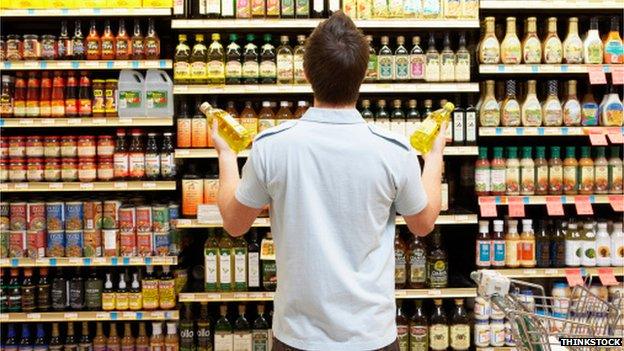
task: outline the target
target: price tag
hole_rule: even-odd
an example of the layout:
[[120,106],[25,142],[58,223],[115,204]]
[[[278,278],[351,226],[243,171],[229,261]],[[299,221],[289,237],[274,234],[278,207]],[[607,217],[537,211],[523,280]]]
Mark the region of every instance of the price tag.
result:
[[192,221],[189,219],[177,219],[176,226],[179,227],[187,226],[191,225]]
[[55,64],[58,69],[71,69],[71,62],[67,61],[56,61]]
[[523,197],[513,196],[508,198],[509,216],[512,217],[524,217],[525,215],[525,210],[524,208]]
[[26,318],[30,320],[40,320],[41,318],[41,314],[39,313],[28,313],[27,315],[26,313]]
[[16,189],[29,189],[29,184],[27,183],[16,183],[14,187]]
[[233,296],[234,299],[246,299],[248,298],[248,294],[246,293],[234,293]]
[[75,257],[71,257],[69,258],[68,259],[68,263],[73,266],[80,265],[82,264],[82,259],[80,258]]
[[113,187],[116,189],[127,189],[128,187],[128,183],[126,182],[114,182]]
[[122,315],[122,319],[127,320],[134,320],[136,315],[134,312],[123,312]]
[[576,209],[578,215],[593,215],[593,211],[592,206],[590,202],[589,196],[575,196],[574,201]]
[[174,85],[174,93],[177,92],[187,92],[188,90],[188,85]]
[[216,301],[221,300],[221,294],[217,293],[210,293],[206,294],[206,299],[209,301]]
[[80,183],[80,184],[79,188],[83,190],[92,190],[94,188],[94,184],[92,183]]
[[157,186],[158,185],[154,182],[143,182],[142,184],[142,188],[145,189],[155,189]]
[[69,319],[74,320],[78,318],[78,313],[70,312],[72,313],[64,313],[64,317],[65,319]]
[[96,265],[104,265],[106,262],[106,258],[102,257],[96,257],[92,259],[93,264]]
[[82,123],[82,119],[80,118],[68,118],[67,120],[67,124],[70,125],[81,125]]
[[55,119],[45,118],[40,120],[40,123],[43,125],[49,126],[50,125],[55,125],[56,123]]
[[563,205],[559,196],[546,196],[546,201],[547,211],[549,216],[563,216],[564,212]]
[[158,68],[160,62],[157,60],[148,60],[143,62],[146,68]]
[[608,145],[607,141],[606,136],[601,130],[595,130],[593,128],[590,132],[589,136],[591,144],[595,146],[604,146]]
[[528,276],[532,276],[537,274],[537,270],[533,269],[524,269],[523,271],[523,275]]
[[479,204],[480,208],[481,216],[486,217],[497,217],[497,210],[495,201],[495,197],[480,197],[479,200]]
[[189,155],[190,154],[190,150],[188,149],[176,149],[176,154],[183,156]]
[[37,61],[24,61],[23,65],[25,69],[34,69],[39,68],[39,62]]
[[129,260],[129,265],[141,265],[144,261],[144,259],[140,257],[131,257]]
[[132,118],[125,117],[121,117],[119,118],[118,119],[118,123],[121,124],[130,124],[134,121],[133,120]]
[[206,204],[201,204],[197,206],[197,222],[202,224],[215,223],[223,223],[223,220],[221,216],[218,207],[219,206]]
[[103,312],[98,312],[95,317],[97,321],[98,320],[108,320],[109,318],[109,313]]
[[92,124],[97,125],[105,125],[107,122],[108,121],[104,118],[92,118],[91,121]]
[[439,289],[431,289],[427,290],[427,295],[432,296],[440,296],[442,293],[443,292]]
[[545,275],[558,275],[558,270],[556,269],[545,269],[544,272]]
[[49,182],[48,187],[50,190],[55,189],[63,189],[63,183],[56,182],[54,183],[50,183]]
[[32,119],[19,119],[18,122],[19,125],[32,125],[34,124],[34,120]]
[[624,66],[618,65],[613,65],[611,66],[612,76],[612,84],[616,85],[620,85],[624,84]]
[[1,313],[0,316],[0,320],[8,320],[9,318],[9,314],[5,313]]
[[565,269],[565,275],[569,286],[572,287],[579,285],[583,285],[584,283],[581,273],[581,272],[580,268],[568,268],[570,269]]
[[614,211],[619,212],[624,212],[624,196],[620,195],[609,195],[608,198],[610,204]]
[[97,61],[84,61],[83,60],[82,65],[84,68],[89,68],[93,69],[94,68],[98,68],[99,66],[99,62]]
[[402,297],[403,297],[407,295],[407,291],[405,290],[395,290],[395,297],[399,298]]
[[598,270],[598,274],[599,278],[601,281],[603,286],[605,286],[618,285],[618,281],[616,279],[612,268],[599,268]]
[[601,65],[590,65],[592,66],[588,66],[588,69],[590,84],[594,85],[607,84],[606,75],[604,71],[603,70]]
[[608,128],[607,130],[607,134],[611,142],[615,144],[620,144],[624,143],[624,139],[621,128],[616,127],[614,128]]

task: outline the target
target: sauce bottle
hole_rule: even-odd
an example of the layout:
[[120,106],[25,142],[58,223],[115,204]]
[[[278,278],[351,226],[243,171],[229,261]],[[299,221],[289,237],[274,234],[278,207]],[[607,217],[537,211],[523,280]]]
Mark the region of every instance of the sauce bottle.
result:
[[[72,59],[77,60],[84,60],[86,56],[86,52],[84,40],[84,37],[81,30],[81,24],[80,20],[75,20],[75,30],[74,35],[72,38],[72,42],[71,46],[73,51]],[[69,49],[68,52],[69,54]]]
[[563,164],[560,158],[560,147],[556,146],[552,146],[550,150],[549,171],[548,170],[549,178],[548,182],[549,184],[549,191],[548,191],[550,195],[559,195],[563,193]]
[[449,346],[449,329],[446,315],[442,306],[442,299],[434,299],[434,310],[431,316],[429,324],[429,346],[431,350],[439,351],[446,350]]
[[110,23],[109,19],[105,21],[105,26],[103,34],[101,38],[101,60],[111,60],[115,59],[116,40],[111,29]]
[[616,17],[611,17],[610,24],[610,30],[605,39],[604,44],[604,63],[611,64],[620,64],[624,62],[624,56],[622,40],[620,36],[619,29],[619,19]]
[[103,327],[103,323],[101,322],[97,322],[96,325],[96,333],[93,339],[93,351],[106,351],[106,337],[104,336]]
[[478,51],[479,59],[480,63],[487,64],[496,64],[500,62],[501,49],[497,38],[495,32],[495,17],[485,17],[485,32],[483,37],[479,45]]
[[175,148],[173,144],[173,134],[170,132],[164,132],[163,137],[162,146],[160,152],[160,168],[161,178],[164,180],[172,180],[176,178],[177,172],[177,166],[175,162]]
[[598,105],[595,100],[592,91],[588,90],[585,95],[582,102],[581,109],[581,125],[586,126],[598,126],[598,115],[597,117],[598,109]]
[[594,231],[594,226],[592,222],[585,222],[581,231],[581,251],[582,255],[581,260],[581,266],[587,267],[591,267],[596,266],[596,234]]
[[542,126],[542,111],[541,106],[536,94],[536,80],[529,80],[527,83],[527,91],[526,96],[521,108],[522,122],[522,126]]
[[125,26],[125,21],[120,18],[118,32],[115,41],[115,59],[120,60],[127,60],[130,58],[132,49],[132,42],[130,38],[127,33]]
[[133,35],[131,39],[131,52],[130,57],[134,60],[141,60],[145,59],[146,51],[145,41],[143,36],[141,32],[140,23],[138,19],[135,19],[134,24],[134,31]]
[[[412,81],[423,81],[425,78],[425,73],[426,57],[424,52],[420,46],[420,38],[421,37],[417,36],[412,37],[412,42],[413,46],[410,52],[410,75]],[[369,46],[372,41],[372,36],[368,36],[370,37]],[[370,69],[370,61],[369,63],[369,71]],[[376,71],[375,76],[376,78]]]
[[147,34],[144,40],[145,59],[150,60],[154,60],[160,58],[160,54],[161,48],[160,41],[156,32],[153,18],[148,18],[148,29]]
[[196,148],[204,148],[209,146],[210,141],[208,122],[204,115],[201,112],[199,108],[199,102],[197,102],[196,111],[192,118],[191,123],[191,147]]
[[553,232],[550,236],[550,255],[551,261],[550,266],[558,268],[565,267],[566,251],[566,222],[558,220],[555,223]]
[[287,121],[293,118],[289,107],[290,103],[287,101],[280,101],[280,108],[277,113],[275,119],[275,124],[278,125]]
[[587,33],[586,37],[583,44],[583,56],[585,64],[603,64],[603,44],[601,40],[599,35],[599,31],[598,18],[593,16],[590,21],[590,28]]
[[16,72],[15,77],[15,81],[13,97],[13,117],[26,117],[26,109],[27,87],[27,82],[25,78],[24,80],[23,72]]
[[532,149],[529,145],[528,147],[522,147],[522,158],[520,162],[520,195],[533,195],[535,192],[535,172],[536,168],[532,156]]
[[175,282],[174,278],[170,271],[170,266],[163,266],[161,275],[158,282],[159,309],[170,309],[174,308],[176,303]]
[[486,85],[485,94],[482,102],[480,106],[480,125],[485,127],[488,126],[492,127],[499,126],[500,122],[500,108],[495,96],[494,93],[495,82],[492,80],[487,80]]
[[500,195],[504,195],[506,191],[506,164],[503,158],[503,147],[494,147],[493,152],[493,158],[491,161],[491,171],[490,176],[491,184],[490,188],[491,190],[491,195],[497,196]]
[[91,116],[92,112],[91,82],[88,76],[86,71],[81,71],[80,81],[79,85],[78,104],[78,115],[82,117],[86,117]]
[[259,74],[261,84],[275,84],[277,79],[276,55],[275,51],[275,47],[271,44],[272,36],[269,34],[265,34],[263,38],[264,40],[264,45],[262,45],[260,53],[260,57]]
[[491,183],[490,179],[491,175],[490,164],[487,157],[487,147],[479,147],[479,155],[477,160],[475,163],[475,192],[477,196],[488,196],[490,193],[490,187]]
[[129,306],[129,301],[127,285],[125,278],[125,273],[119,273],[119,280],[118,287],[115,293],[115,310],[127,310]]
[[622,193],[623,189],[623,165],[622,160],[620,157],[620,148],[617,146],[610,147],[609,170],[608,182],[609,184],[609,193],[614,194]]
[[[450,49],[450,41],[449,34],[450,33],[446,32],[444,38],[443,45],[443,49],[440,55],[440,81],[453,81],[455,76],[455,56],[454,52]],[[399,58],[396,55],[395,53],[395,58]]]
[[517,152],[517,147],[507,147],[507,154],[505,174],[506,190],[506,195],[520,195],[520,163],[518,159]]
[[118,335],[117,326],[115,323],[111,323],[109,329],[109,335],[106,342],[106,347],[107,351],[121,351],[121,341]]
[[192,145],[192,120],[188,114],[188,109],[186,101],[182,101],[180,105],[179,114],[176,120],[177,130],[177,148],[190,148]]
[[459,47],[455,55],[455,81],[462,82],[466,82],[470,81],[471,56],[469,52],[466,47],[466,42],[465,33],[462,32],[460,36],[459,43]]
[[491,257],[491,266],[496,267],[505,267],[506,245],[503,229],[504,224],[502,220],[493,220],[493,232],[491,236],[491,248],[492,252]]
[[177,323],[173,322],[169,322],[171,323],[166,323],[167,327],[167,333],[164,339],[164,346],[165,351],[178,351],[179,349],[179,340],[177,330]]
[[[406,115],[406,136],[411,136],[417,129],[420,126],[421,122],[420,112],[417,108],[417,101],[414,99],[410,99],[408,102],[408,106],[409,108]],[[372,118],[372,111],[371,116]]]
[[509,220],[507,227],[507,233],[505,236],[505,244],[506,248],[505,259],[505,263],[508,268],[516,268],[520,266],[521,250],[520,237],[517,231],[517,220]]
[[147,335],[146,331],[145,322],[140,322],[139,325],[139,329],[137,337],[135,341],[135,350],[138,351],[149,351],[150,349],[149,337]]
[[77,351],[78,349],[78,345],[77,341],[75,337],[74,326],[74,322],[70,322],[67,324],[66,335],[63,348],[66,351]]
[[182,215],[186,218],[197,218],[197,205],[203,203],[203,182],[197,174],[195,165],[191,163],[187,171],[182,180]]
[[567,195],[573,195],[577,194],[578,190],[578,163],[575,157],[575,146],[566,146],[566,157],[563,162],[563,192]]
[[479,223],[479,232],[476,239],[476,265],[478,269],[487,268],[491,266],[492,259],[491,240],[489,233],[489,221],[485,220],[481,220]]
[[29,76],[27,84],[28,87],[26,97],[26,104],[25,113],[26,117],[40,117],[40,108],[39,104],[40,92],[40,82],[38,78],[37,79],[38,74],[33,71],[29,72]]
[[551,262],[551,254],[550,250],[551,244],[551,239],[549,233],[552,228],[552,222],[542,219],[539,223],[539,229],[535,235],[535,254],[536,266],[542,268],[546,268],[550,266]]
[[102,300],[103,282],[97,275],[96,271],[92,270],[89,276],[85,282],[85,305],[88,310],[102,310]]
[[[410,58],[409,53],[405,47],[405,36],[397,36],[397,47],[394,54],[395,60],[395,68],[394,75],[396,80],[404,81],[408,81],[410,78]],[[446,62],[452,66],[452,70],[453,76],[447,77],[451,82],[454,77],[454,55],[452,51],[450,51],[450,56],[445,57],[447,60],[451,59],[453,60]]]
[[243,84],[258,84],[259,78],[260,76],[258,55],[257,46],[252,42],[255,40],[255,36],[252,34],[247,34],[246,39],[247,43],[244,48],[243,53],[243,65],[242,69],[243,73]]
[[[258,133],[263,130],[275,125],[274,117],[273,112],[271,108],[271,103],[267,101],[262,103],[263,108],[261,114],[262,116],[263,110],[266,115],[263,115],[262,117],[264,121],[264,128],[260,122],[260,117],[256,115],[251,101],[246,101],[245,106],[243,110],[240,115],[240,124],[248,131],[249,131],[253,138]],[[270,118],[268,115],[268,112],[270,112]],[[264,110],[266,106],[267,110]]]
[[67,73],[66,93],[65,100],[65,117],[76,117],[78,114],[78,98],[77,100],[78,90],[77,92],[78,83],[74,70]]
[[513,80],[508,80],[506,83],[506,96],[502,103],[500,108],[502,112],[501,115],[501,124],[504,126],[519,126],[521,123],[521,111],[520,106],[516,98],[516,82]]
[[224,111],[213,107],[208,102],[204,102],[200,107],[200,109],[207,117],[209,125],[211,124],[213,119],[217,118],[219,122],[218,131],[221,137],[223,137],[228,144],[235,152],[239,152],[245,149],[251,143],[253,136],[250,131],[249,131]]
[[563,43],[563,62],[569,64],[579,64],[583,62],[583,42],[579,36],[578,31],[578,17],[569,17],[568,33]]
[[452,350],[468,350],[471,344],[470,337],[470,332],[471,328],[469,319],[465,308],[464,307],[464,299],[455,299],[455,308],[451,317],[450,330],[450,345]]
[[[304,70],[305,39],[306,41],[305,35],[298,35],[297,38],[298,43],[295,47],[293,51],[294,80],[294,84],[305,84],[307,81],[305,77]],[[370,57],[369,59],[369,66],[370,64]]]
[[289,40],[288,36],[280,36],[280,41],[281,45],[277,49],[277,62],[276,66],[277,72],[277,84],[293,84],[294,78],[294,60],[293,53],[292,49],[289,44]]
[[594,182],[594,192],[597,194],[604,194],[608,193],[609,189],[609,163],[605,156],[605,147],[596,147],[596,156],[594,160],[594,175],[595,173]]
[[129,157],[126,140],[126,134],[124,129],[118,129],[117,133],[115,149],[113,157],[114,167],[114,178],[118,180],[126,179],[129,175]]
[[613,227],[611,234],[611,266],[622,266],[624,263],[624,258],[621,254],[624,250],[624,233],[622,230],[622,223],[614,222]]
[[546,148],[543,146],[536,146],[536,157],[534,161],[533,160],[535,171],[535,189],[534,193],[537,195],[548,195],[548,184],[549,178],[548,167],[548,163],[545,157],[546,153]]
[[569,80],[567,87],[567,100],[563,104],[563,121],[564,125],[569,126],[577,126],[581,124],[581,106],[576,94],[577,90],[577,84],[576,80]]
[[594,163],[591,157],[591,151],[589,146],[581,146],[581,157],[578,161],[579,171],[579,181],[578,188],[579,194],[586,195],[593,194],[594,190],[594,179],[595,181]]
[[69,38],[68,33],[68,27],[66,21],[62,21],[61,26],[61,31],[57,41],[57,46],[58,58],[62,60],[63,59],[71,59],[73,56],[73,41]]
[[83,310],[85,307],[85,300],[84,281],[80,274],[80,268],[76,267],[75,273],[69,281],[68,285],[69,291],[68,299],[69,299],[70,308],[74,310]]
[[130,351],[134,350],[135,344],[135,343],[134,339],[132,335],[131,324],[127,322],[125,323],[124,324],[124,332],[120,342],[121,348],[122,351]]
[[520,41],[517,36],[516,31],[516,17],[507,17],[506,22],[507,20],[506,34],[500,46],[501,60],[502,64],[517,64],[521,63],[522,55],[522,49]]
[[538,64],[541,62],[542,52],[541,43],[537,34],[536,17],[529,17],[526,21],[526,32],[525,37],[522,44],[522,52],[523,62],[527,64]]
[[143,309],[148,310],[154,310],[159,308],[159,303],[158,280],[154,274],[154,267],[149,264],[146,268],[146,273],[141,282],[142,286],[142,291]]
[[532,219],[522,219],[522,225],[523,229],[520,238],[521,251],[520,264],[521,267],[535,267],[536,263],[535,254],[535,247],[536,241],[532,226]]
[[619,97],[617,90],[614,85],[610,85],[608,95],[605,95],[606,99],[601,103],[599,119],[600,119],[600,125],[605,126],[622,126],[624,118],[623,110],[624,108],[622,103]]
[[[52,323],[52,328],[49,344],[49,349],[55,351],[63,350],[63,346],[60,339],[59,324],[59,323],[54,322],[56,323]],[[14,326],[11,324],[9,324],[8,336],[10,339],[11,328]],[[5,342],[5,348],[9,344],[8,340],[6,341]]]
[[306,113],[309,108],[309,104],[307,101],[301,100],[297,102],[297,108],[293,115],[293,119],[299,119]]
[[130,145],[128,149],[128,156],[129,166],[128,168],[129,178],[133,180],[142,180],[145,176],[145,153],[144,146],[142,138],[143,134],[141,130],[137,129],[132,129],[131,133],[132,139],[131,137]]
[[156,139],[157,133],[148,133],[147,143],[146,144],[144,160],[145,164],[145,177],[149,180],[157,180],[159,177],[161,172],[160,165],[160,154],[157,146]]
[[53,83],[50,77],[50,71],[45,71],[41,73],[41,77],[40,88],[41,86],[40,96],[39,100],[40,116],[47,117],[52,115],[51,106],[51,99],[52,87]]
[[48,268],[42,266],[39,270],[39,278],[37,283],[36,292],[36,299],[37,309],[44,312],[49,310],[51,306],[51,300],[50,291],[51,287],[50,282],[48,278]]
[[106,280],[104,284],[104,288],[102,292],[102,310],[107,311],[114,310],[116,307],[116,303],[115,299],[116,295],[113,289],[113,284],[111,278],[111,274],[106,272]]
[[190,76],[188,79],[189,83],[199,84],[206,83],[208,76],[208,69],[207,64],[208,60],[207,55],[207,49],[204,43],[204,36],[201,34],[195,34],[195,41],[190,58]]
[[229,37],[230,43],[226,48],[225,81],[226,84],[240,84],[242,80],[242,64],[241,60],[242,58],[241,47],[235,42],[238,38],[237,34],[232,33]]
[[597,224],[596,239],[595,237],[596,255],[596,266],[611,266],[611,257],[610,253],[611,249],[611,239],[607,230],[607,222],[600,222]]
[[561,104],[558,97],[558,82],[555,80],[548,80],[548,94],[547,98],[544,102],[542,107],[543,113],[543,126],[561,126],[563,121],[563,113]]
[[[187,42],[187,34],[179,34],[178,37],[179,42],[175,49],[174,58],[174,65],[173,69],[174,79],[174,83],[189,83],[191,79],[191,51],[189,46]],[[198,76],[203,76],[204,69],[202,69]]]
[[96,24],[93,19],[90,24],[90,29],[88,37],[86,39],[86,56],[87,60],[97,60],[101,59],[102,48],[101,45],[102,45],[100,37],[97,31]]
[[441,60],[440,55],[436,48],[435,43],[435,39],[433,35],[434,34],[430,34],[427,51],[425,56],[426,60],[425,73],[425,81],[430,82],[437,82],[441,80],[440,76],[441,74]]
[[557,34],[557,17],[550,17],[548,20],[548,32],[543,44],[543,57],[544,63],[549,64],[561,64],[563,57],[563,50],[561,41]]
[[20,291],[21,299],[21,312],[30,312],[34,311],[36,307],[35,292],[35,287],[34,282],[32,276],[32,268],[25,268],[23,272],[23,279],[21,283]]
[[212,37],[212,42],[208,48],[207,57],[207,84],[225,84],[225,55],[222,44],[219,41],[221,36],[217,33],[213,33],[211,39]]

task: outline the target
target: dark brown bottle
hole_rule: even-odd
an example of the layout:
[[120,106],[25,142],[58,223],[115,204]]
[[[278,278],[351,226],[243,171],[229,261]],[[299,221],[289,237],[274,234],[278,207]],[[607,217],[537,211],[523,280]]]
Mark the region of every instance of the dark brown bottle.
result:
[[87,310],[102,310],[102,301],[103,281],[97,275],[96,271],[92,270],[89,276],[85,282],[85,306]]
[[53,323],[52,324],[52,330],[48,348],[49,350],[50,351],[61,351],[63,350],[63,346],[61,342],[59,328],[59,323],[55,322]]
[[80,340],[78,344],[78,350],[81,351],[92,351],[93,349],[93,344],[91,340],[88,326],[88,322],[83,322],[82,324],[81,335]]
[[70,321],[67,325],[66,336],[64,344],[64,351],[76,351],[78,350],[78,346],[74,331],[74,323]]
[[430,318],[429,329],[429,346],[431,350],[440,351],[449,349],[449,328],[447,318],[443,308],[441,299],[434,299],[434,310]]
[[160,52],[161,48],[160,41],[156,32],[153,18],[148,18],[148,29],[147,34],[144,41],[145,43],[145,59],[152,60],[160,58]]
[[402,239],[401,239],[399,230],[397,228],[395,235],[395,239],[394,243],[395,249],[395,289],[404,289],[407,282],[407,272],[406,251],[406,247]]
[[74,310],[83,310],[85,307],[85,296],[84,281],[81,275],[80,268],[76,268],[75,272],[72,276],[69,282],[69,300],[70,308]]
[[65,278],[61,269],[58,269],[52,282],[51,289],[52,309],[55,311],[62,311],[66,309],[67,303],[67,281]]
[[35,287],[34,282],[32,276],[33,273],[32,268],[25,268],[23,272],[23,278],[21,286],[21,306],[22,312],[30,312],[34,311],[36,307],[35,294]]
[[76,75],[74,71],[70,71],[67,75],[66,85],[65,100],[65,117],[74,117],[78,116],[78,81]]
[[139,20],[135,19],[134,24],[134,31],[133,35],[131,39],[131,59],[136,60],[141,60],[145,59],[146,52],[145,47],[145,41],[140,28],[140,24]]
[[50,291],[51,287],[50,282],[48,278],[48,267],[40,267],[39,270],[39,278],[37,284],[37,309],[40,311],[47,311],[51,308]]
[[432,247],[427,258],[427,268],[428,286],[431,288],[445,288],[448,284],[448,260],[446,251],[442,248],[441,239],[441,234],[438,228],[436,228],[433,233],[432,243]]
[[426,269],[427,257],[426,248],[424,244],[417,235],[409,234],[411,235],[411,239],[408,245],[408,284],[408,288],[413,289],[420,289],[426,287]]
[[535,250],[536,266],[540,268],[545,268],[549,267],[551,262],[550,245],[550,238],[549,233],[553,224],[545,220],[539,220],[539,228],[535,234]]
[[19,277],[19,270],[16,268],[11,268],[10,273],[10,279],[8,285],[8,312],[19,312],[21,309],[21,291]]
[[397,312],[396,316],[397,334],[397,339],[399,346],[399,350],[409,350],[409,321],[407,317],[403,314],[402,309],[402,302],[400,299],[397,303]]

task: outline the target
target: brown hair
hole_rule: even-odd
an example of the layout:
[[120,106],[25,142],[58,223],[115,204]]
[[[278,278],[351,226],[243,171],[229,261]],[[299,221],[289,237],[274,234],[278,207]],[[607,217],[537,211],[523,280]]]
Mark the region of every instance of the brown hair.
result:
[[360,87],[367,69],[369,57],[369,46],[364,36],[357,28],[352,20],[341,11],[337,11],[327,20],[320,23],[307,40],[304,58],[304,69],[307,77],[312,86],[315,97],[318,101],[338,105],[352,104],[357,101]]

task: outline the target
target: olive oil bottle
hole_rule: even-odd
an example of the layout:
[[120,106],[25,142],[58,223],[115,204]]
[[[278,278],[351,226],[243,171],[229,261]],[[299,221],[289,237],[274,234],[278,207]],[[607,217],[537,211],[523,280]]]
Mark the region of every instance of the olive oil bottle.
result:
[[208,49],[207,59],[208,61],[208,73],[207,80],[208,84],[222,85],[225,84],[225,55],[224,50],[222,45],[219,41],[221,36],[217,33],[213,33],[211,37],[213,42],[210,45]]
[[225,80],[226,84],[240,84],[242,80],[242,66],[241,57],[242,59],[241,47],[235,42],[238,38],[237,34],[232,33],[229,38],[230,42],[226,49],[226,56],[227,60],[225,66]]
[[187,43],[187,38],[186,34],[181,34],[178,36],[179,42],[176,47],[174,57],[174,82],[180,84],[189,83],[191,78],[191,65],[190,60],[191,56],[191,52],[190,48]]
[[425,80],[425,81],[430,82],[436,82],[440,81],[440,63],[441,65],[440,55],[436,48],[435,43],[435,39],[433,35],[434,34],[430,34],[427,51],[426,52]]
[[189,83],[198,84],[206,83],[207,77],[207,49],[204,43],[204,36],[201,34],[195,34],[195,43],[193,47],[190,59],[190,76]]
[[382,36],[381,41],[381,47],[377,56],[378,60],[378,80],[384,82],[388,82],[394,80],[395,64],[395,59],[393,53],[389,47],[389,38],[386,36]]

